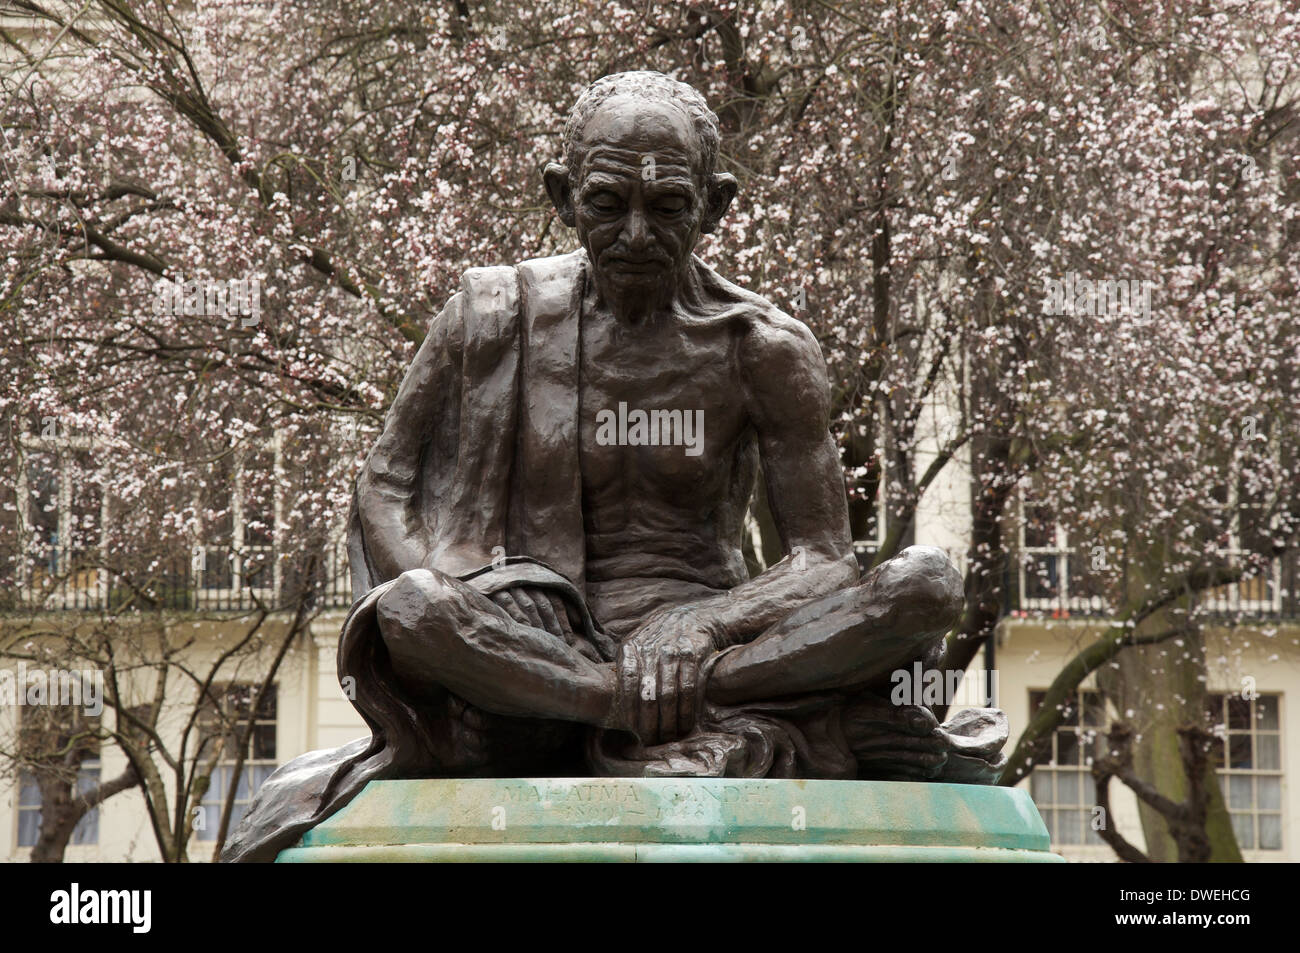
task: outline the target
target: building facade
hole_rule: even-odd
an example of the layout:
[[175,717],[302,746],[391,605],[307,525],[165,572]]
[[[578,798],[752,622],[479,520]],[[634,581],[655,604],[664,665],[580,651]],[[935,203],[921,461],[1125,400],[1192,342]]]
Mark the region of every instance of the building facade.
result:
[[[1300,860],[1300,791],[1289,779],[1300,753],[1300,627],[1279,602],[1260,607],[1260,617],[1247,625],[1206,630],[1207,699],[1223,729],[1216,757],[1222,790],[1244,858],[1258,862]],[[258,709],[240,775],[228,750],[216,764],[189,850],[191,860],[207,860],[226,790],[237,785],[234,824],[260,784],[274,768],[309,750],[338,746],[368,733],[339,683],[335,667],[337,640],[348,600],[342,567],[337,567],[329,604],[292,643]],[[1106,630],[1105,612],[1021,578],[1007,586],[1013,603],[998,629],[994,668],[997,705],[1006,711],[1012,727],[1011,749],[1062,666]],[[1093,678],[1086,679],[1052,739],[1050,757],[1021,782],[1030,791],[1052,835],[1054,849],[1073,861],[1110,862],[1117,857],[1100,838],[1090,760],[1110,722],[1126,714],[1109,709]],[[156,861],[161,855],[138,787],[111,796],[81,821],[64,855],[68,861]],[[184,644],[190,669],[198,671],[238,635],[248,615],[237,610],[238,594],[224,574],[206,591],[199,573],[189,579],[190,610],[169,612],[165,624],[170,641]],[[39,830],[41,804],[38,786],[22,770],[11,770],[0,782],[0,857],[13,863],[28,860]],[[1135,847],[1145,847],[1136,798],[1123,784],[1111,782],[1112,823]],[[918,519],[917,542],[944,545],[960,561],[951,519],[930,505]],[[111,743],[80,763],[86,785],[118,775],[127,767],[124,753]],[[227,715],[246,717],[251,687],[260,681],[255,658],[222,690],[234,706]],[[97,583],[89,577],[78,590],[52,601],[51,617],[86,613]],[[180,716],[194,709],[194,697],[180,688],[169,695],[177,711],[159,723],[174,743],[183,727]],[[26,706],[19,703],[0,705],[0,737],[17,738]],[[1068,579],[1070,554],[1062,549],[1056,579]],[[205,717],[200,711],[195,737],[202,737]],[[228,613],[204,607],[204,599]],[[113,719],[111,707],[99,717]]]

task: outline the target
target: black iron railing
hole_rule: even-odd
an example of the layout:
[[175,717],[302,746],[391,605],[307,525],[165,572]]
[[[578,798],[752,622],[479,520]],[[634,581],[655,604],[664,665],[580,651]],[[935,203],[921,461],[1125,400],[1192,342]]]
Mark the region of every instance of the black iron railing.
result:
[[341,546],[319,553],[294,556],[278,555],[266,547],[235,551],[228,547],[197,547],[190,554],[141,561],[132,565],[102,566],[83,556],[53,554],[48,558],[7,567],[0,590],[0,611],[248,611],[263,607],[271,610],[292,609],[303,599],[317,608],[346,608],[352,604],[346,550]]

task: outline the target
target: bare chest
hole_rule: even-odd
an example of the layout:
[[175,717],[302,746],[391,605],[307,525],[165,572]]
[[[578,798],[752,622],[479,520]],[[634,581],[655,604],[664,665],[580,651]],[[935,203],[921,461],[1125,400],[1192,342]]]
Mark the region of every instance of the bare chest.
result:
[[653,494],[709,493],[747,430],[742,382],[736,378],[731,344],[725,328],[669,326],[627,328],[607,319],[584,317],[580,361],[580,448],[584,485],[594,492],[613,485]]

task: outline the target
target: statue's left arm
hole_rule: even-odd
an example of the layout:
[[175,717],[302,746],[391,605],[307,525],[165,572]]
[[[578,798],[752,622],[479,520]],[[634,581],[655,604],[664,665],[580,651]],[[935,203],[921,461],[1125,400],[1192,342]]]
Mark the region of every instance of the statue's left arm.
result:
[[778,312],[753,322],[739,348],[740,371],[750,414],[757,436],[769,503],[785,557],[752,580],[730,591],[726,597],[701,607],[711,619],[719,647],[747,642],[805,602],[857,582],[859,569],[853,556],[843,473],[834,440],[829,431],[829,385],[824,361],[816,339],[802,322]]

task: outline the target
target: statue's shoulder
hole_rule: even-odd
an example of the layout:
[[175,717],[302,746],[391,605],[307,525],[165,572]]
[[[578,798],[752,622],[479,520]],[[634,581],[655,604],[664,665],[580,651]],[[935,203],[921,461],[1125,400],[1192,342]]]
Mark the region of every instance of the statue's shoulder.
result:
[[514,311],[518,305],[517,283],[518,279],[514,267],[507,265],[471,267],[462,274],[460,292],[463,297],[463,309],[468,315],[480,317]]
[[696,266],[712,310],[721,318],[735,324],[741,340],[740,356],[748,364],[764,364],[793,360],[801,363],[810,362],[820,366],[822,362],[821,352],[814,335],[805,323],[762,296],[741,287],[723,277],[707,265],[696,259]]
[[580,248],[569,253],[526,260],[513,267],[520,278],[536,285],[571,285],[582,280],[586,270],[587,256],[584,249]]
[[536,299],[543,296],[556,295],[566,298],[580,287],[586,264],[586,252],[580,249],[571,253],[527,260],[514,265],[499,265],[469,268],[463,273],[460,292],[460,308],[464,316],[476,326],[507,330],[518,315],[522,298]]

